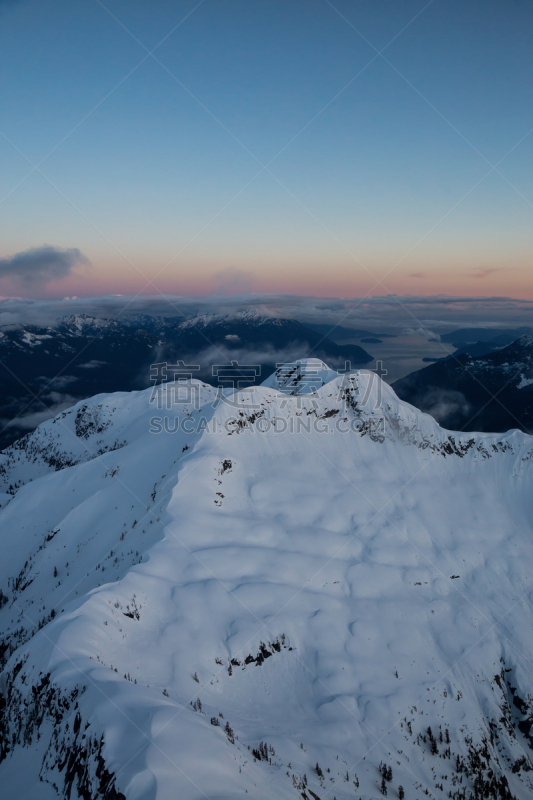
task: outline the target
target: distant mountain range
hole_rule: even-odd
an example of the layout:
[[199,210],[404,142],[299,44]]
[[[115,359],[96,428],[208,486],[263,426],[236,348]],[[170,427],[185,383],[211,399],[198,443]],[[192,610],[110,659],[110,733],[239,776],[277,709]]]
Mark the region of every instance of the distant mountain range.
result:
[[510,344],[525,335],[533,334],[533,328],[522,327],[515,329],[473,328],[459,329],[441,336],[440,341],[446,343],[450,343],[456,348],[453,354],[439,358],[431,357],[423,358],[423,361],[434,362],[466,353],[472,356],[478,357],[499,350],[503,347]]
[[392,384],[395,391],[400,398],[435,417],[442,426],[455,430],[503,432],[515,427],[527,433],[533,433],[533,335],[527,334],[502,349],[480,356],[472,355],[467,352],[459,353],[410,374]]
[[338,369],[350,361],[352,366],[361,366],[371,361],[373,357],[357,344],[340,345],[293,319],[277,319],[246,311],[233,316],[217,314],[167,318],[143,315],[121,320],[78,315],[61,320],[53,327],[9,325],[0,330],[0,450],[50,416],[48,407],[57,413],[78,400],[98,394],[145,388],[150,385],[152,364],[167,362],[173,365],[180,361],[201,367],[193,376],[215,385],[219,382],[212,372],[212,366],[235,360],[241,365],[256,365],[260,367],[254,379],[257,384],[274,371],[277,363],[309,355],[326,360]]
[[483,328],[462,328],[440,336],[441,342],[452,343],[456,347],[461,347],[467,344],[486,342],[490,343],[495,346],[505,346],[515,341],[525,335],[533,333],[533,328],[529,327],[522,327],[513,329]]

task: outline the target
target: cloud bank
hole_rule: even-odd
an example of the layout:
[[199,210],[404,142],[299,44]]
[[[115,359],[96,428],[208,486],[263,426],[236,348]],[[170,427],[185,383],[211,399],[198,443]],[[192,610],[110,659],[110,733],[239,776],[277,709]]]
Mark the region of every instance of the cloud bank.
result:
[[67,277],[77,267],[90,265],[89,261],[78,248],[63,249],[49,245],[39,247],[20,252],[8,257],[0,258],[0,278],[8,278],[19,286],[40,285]]
[[267,316],[299,319],[303,323],[339,324],[347,328],[355,328],[381,332],[401,333],[406,329],[423,330],[429,338],[462,327],[504,327],[533,326],[533,301],[502,297],[458,297],[436,296],[431,297],[386,295],[361,299],[353,298],[329,298],[294,295],[270,294],[241,295],[198,298],[171,296],[143,296],[135,298],[124,296],[112,296],[55,300],[50,301],[12,298],[0,299],[0,326],[14,324],[56,325],[58,320],[66,316],[83,313],[97,317],[127,319],[140,314],[185,317],[200,313],[225,313],[232,314],[245,309],[254,309]]

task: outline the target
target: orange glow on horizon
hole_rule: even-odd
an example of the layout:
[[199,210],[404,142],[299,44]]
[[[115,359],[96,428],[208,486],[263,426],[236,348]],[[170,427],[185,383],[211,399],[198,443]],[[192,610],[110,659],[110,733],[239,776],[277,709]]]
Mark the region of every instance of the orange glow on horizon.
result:
[[6,280],[0,282],[0,294],[4,296],[38,297],[44,299],[55,299],[67,296],[90,297],[110,295],[151,295],[164,294],[192,297],[239,294],[289,294],[322,297],[360,297],[390,294],[424,296],[440,295],[486,297],[503,296],[533,301],[533,283],[530,269],[524,266],[514,268],[478,267],[439,269],[407,268],[403,266],[393,269],[370,267],[368,272],[359,265],[349,271],[345,265],[337,269],[330,264],[314,265],[306,270],[274,268],[255,272],[237,269],[220,272],[207,267],[200,269],[190,265],[172,266],[158,274],[161,267],[137,268],[107,264],[93,269],[82,278],[74,275],[41,288],[13,286]]

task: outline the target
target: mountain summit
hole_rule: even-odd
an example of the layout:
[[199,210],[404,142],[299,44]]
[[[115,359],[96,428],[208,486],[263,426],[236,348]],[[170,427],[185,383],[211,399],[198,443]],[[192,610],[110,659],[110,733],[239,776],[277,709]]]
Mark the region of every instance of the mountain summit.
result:
[[0,781],[6,797],[129,800],[270,798],[334,800],[392,798],[524,798],[532,794],[533,644],[523,633],[531,628],[533,439],[521,432],[454,434],[402,400],[375,375],[359,372],[339,376],[320,361],[287,364],[287,372],[320,373],[321,387],[299,392],[282,380],[232,394],[195,380],[132,393],[103,394],[77,404],[1,453],[0,677]]
[[236,313],[170,317],[141,315],[112,319],[81,314],[63,318],[53,327],[11,325],[0,328],[0,373],[2,377],[0,396],[0,448],[4,448],[42,421],[80,400],[97,394],[146,388],[150,385],[153,365],[185,363],[197,367],[196,376],[209,383],[218,384],[213,367],[233,362],[254,366],[257,384],[274,371],[277,364],[308,355],[327,359],[337,368],[344,367],[347,360],[354,367],[369,363],[373,357],[359,346],[352,344],[340,345],[293,319],[280,319],[259,314],[253,310]]

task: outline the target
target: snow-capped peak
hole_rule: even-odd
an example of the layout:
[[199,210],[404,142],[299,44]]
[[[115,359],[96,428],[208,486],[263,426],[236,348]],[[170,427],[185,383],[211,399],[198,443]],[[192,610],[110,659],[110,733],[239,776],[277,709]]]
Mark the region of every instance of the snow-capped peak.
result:
[[224,395],[197,381],[138,392],[96,396],[58,415],[3,453],[0,470],[6,489],[0,517],[0,660],[6,663],[0,682],[0,780],[5,798],[95,798],[141,800],[220,798],[376,800],[380,797],[430,798],[529,797],[533,791],[529,733],[533,716],[532,643],[524,633],[531,629],[533,438],[516,431],[504,435],[452,433],[400,399],[373,373],[335,374],[321,360],[305,359],[293,364],[304,376],[314,370],[330,378],[314,391],[294,396],[268,384]]
[[66,327],[73,331],[82,332],[92,328],[106,328],[117,325],[114,319],[96,317],[86,314],[76,314],[61,318],[60,323]]
[[258,310],[249,309],[226,314],[216,313],[197,314],[183,320],[179,323],[179,327],[183,329],[198,327],[199,328],[204,328],[210,325],[235,322],[248,323],[255,325],[281,325],[286,324],[287,320],[262,314]]
[[278,366],[273,374],[268,377],[261,385],[276,389],[286,394],[295,395],[309,394],[315,392],[322,386],[339,377],[339,372],[332,370],[320,359],[312,358],[306,358]]

